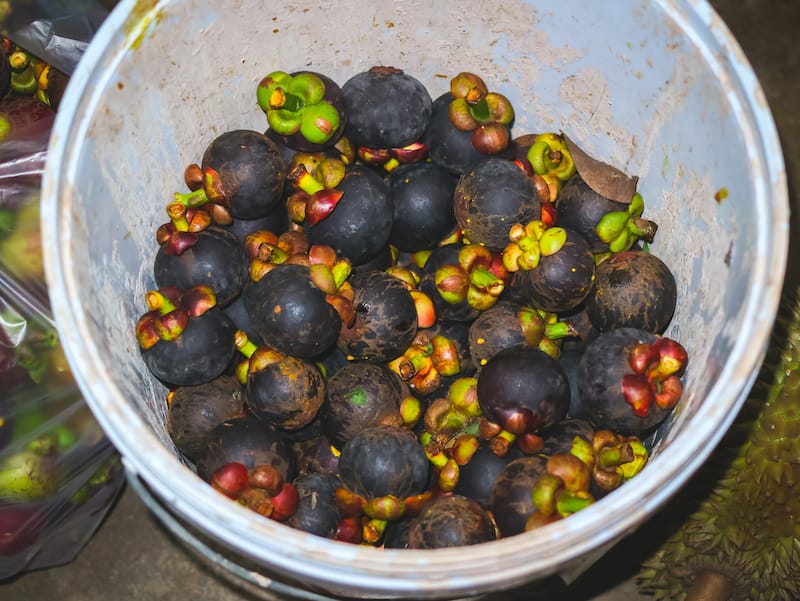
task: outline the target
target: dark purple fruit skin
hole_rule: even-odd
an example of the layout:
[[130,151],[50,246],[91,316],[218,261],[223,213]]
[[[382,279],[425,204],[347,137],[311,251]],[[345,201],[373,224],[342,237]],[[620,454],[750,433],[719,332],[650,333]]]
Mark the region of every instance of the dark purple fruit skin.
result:
[[504,301],[499,301],[492,307],[483,311],[471,324],[469,330],[469,342],[470,356],[479,370],[493,356],[501,350],[515,346],[526,345],[526,341],[522,331],[518,314],[521,307],[515,303]]
[[349,490],[362,496],[367,500],[391,495],[402,499],[422,493],[427,486],[430,469],[430,464],[422,448],[413,433],[400,428],[382,425],[366,428],[359,432],[344,445],[339,460],[339,472],[343,485]]
[[337,83],[325,75],[314,71],[299,71],[291,73],[293,77],[303,73],[312,73],[321,79],[325,85],[325,93],[323,99],[333,106],[339,114],[340,120],[339,126],[329,140],[324,143],[319,144],[308,142],[299,131],[289,136],[282,136],[273,132],[274,136],[282,140],[286,146],[292,149],[303,152],[318,152],[336,143],[342,135],[345,129],[347,121],[347,115],[344,104],[344,98]]
[[386,247],[391,232],[393,209],[388,187],[382,178],[370,170],[355,166],[349,170],[337,189],[344,193],[330,215],[309,228],[308,232],[310,244],[332,246],[341,257],[349,259],[354,266],[361,265],[376,256]]
[[639,328],[657,334],[662,333],[670,323],[677,303],[677,285],[669,267],[657,256],[641,250],[630,250],[613,254],[597,266],[594,289],[587,299],[586,309],[593,326],[602,333],[618,327]]
[[452,123],[449,117],[449,105],[454,98],[449,91],[434,99],[430,124],[422,139],[423,143],[428,147],[431,160],[435,164],[455,175],[461,175],[476,163],[487,159],[488,155],[483,154],[474,147],[471,140],[473,132],[458,130]]
[[334,475],[338,475],[338,455],[333,452],[331,443],[324,434],[311,439],[294,441],[290,441],[294,450],[297,461],[298,473],[301,474],[313,474],[311,473]]
[[232,362],[235,351],[234,341],[235,325],[219,307],[214,307],[201,315],[190,319],[180,336],[174,341],[159,340],[155,345],[141,352],[142,359],[152,374],[163,382],[173,387],[180,386],[198,385],[212,380],[221,375]]
[[670,412],[653,404],[647,416],[638,417],[622,395],[621,383],[623,375],[633,373],[629,363],[629,353],[637,344],[654,342],[657,337],[648,331],[632,328],[619,328],[614,330],[601,334],[586,347],[578,367],[578,386],[580,398],[579,406],[574,408],[575,416],[589,421],[597,428],[611,429],[625,436],[637,436],[642,437],[665,419]]
[[244,415],[245,411],[245,392],[238,379],[232,376],[223,375],[205,384],[194,386],[183,386],[174,390],[168,407],[167,418],[167,429],[171,439],[180,452],[193,461],[202,455],[208,444],[209,435],[213,428],[227,420]]
[[348,118],[345,134],[354,145],[377,149],[400,148],[419,140],[427,128],[431,117],[432,100],[425,86],[415,78],[398,69],[378,66],[354,75],[343,84],[341,89]]
[[491,496],[491,506],[497,527],[503,538],[524,532],[528,517],[536,511],[532,498],[532,488],[536,482],[546,471],[547,460],[543,455],[521,457],[514,460],[507,465],[496,479]]
[[335,500],[335,492],[339,484],[338,478],[332,475],[320,474],[308,474],[297,477],[293,483],[299,495],[299,501],[295,513],[287,519],[285,523],[293,528],[319,536],[327,538],[335,538],[341,516]]
[[285,482],[291,482],[296,475],[296,458],[290,446],[282,435],[276,430],[255,416],[246,416],[225,421],[212,430],[206,451],[196,464],[198,475],[208,482],[215,471],[228,463],[235,462],[241,463],[250,470],[259,465],[270,465],[277,470]]
[[289,229],[290,221],[288,214],[284,205],[280,204],[263,217],[256,219],[233,219],[232,223],[227,227],[228,231],[232,232],[239,240],[243,242],[248,234],[258,230],[266,230],[279,235]]
[[408,290],[400,280],[383,271],[375,271],[352,273],[349,279],[354,291],[355,323],[350,327],[343,327],[337,342],[338,347],[349,357],[358,360],[380,363],[391,361],[402,354],[412,343],[417,331],[417,318],[416,305]]
[[464,496],[453,494],[436,498],[426,506],[413,522],[408,533],[408,547],[414,549],[428,549],[458,547],[488,542],[496,539],[496,532],[491,516],[486,509],[477,502]]
[[511,161],[501,158],[492,157],[473,166],[460,176],[454,194],[454,210],[457,223],[462,229],[465,237],[472,243],[483,244],[491,250],[501,252],[509,243],[508,232],[515,223],[524,223],[541,218],[541,206],[532,181],[520,168]]
[[256,219],[264,216],[280,204],[286,177],[286,166],[275,143],[262,133],[249,130],[231,130],[220,135],[209,144],[203,156],[201,166],[204,171],[208,168],[212,168],[219,174],[224,192],[227,198],[231,215],[238,219]]
[[383,548],[390,549],[409,549],[409,531],[415,520],[414,517],[407,516],[399,520],[392,521],[387,524],[383,540]]
[[579,306],[592,292],[596,270],[594,258],[588,244],[582,236],[576,232],[565,228],[567,236],[564,246],[554,254],[541,257],[537,267],[530,270],[518,270],[513,276],[517,293],[533,306],[549,312],[561,313],[569,311]]
[[595,431],[591,424],[585,420],[574,418],[562,420],[547,430],[543,436],[544,446],[541,453],[548,456],[560,453],[570,453],[576,437],[582,438],[587,442],[591,443]]
[[502,350],[494,355],[478,373],[477,391],[479,404],[485,416],[492,421],[504,427],[508,416],[519,411],[528,412],[533,429],[543,430],[563,419],[569,406],[570,394],[569,382],[559,362],[537,348],[521,346],[517,346]]
[[564,371],[570,384],[570,402],[567,414],[567,418],[574,418],[582,412],[580,405],[580,393],[578,387],[578,367],[586,346],[566,345],[561,349],[558,359],[559,363]]
[[272,269],[257,282],[249,281],[243,291],[245,306],[256,331],[266,345],[284,354],[305,358],[321,356],[335,345],[341,326],[341,319],[332,306],[326,301],[325,294],[314,285],[305,266],[290,264],[281,264]]
[[513,446],[505,456],[498,456],[486,446],[480,446],[467,463],[459,467],[459,477],[454,492],[463,496],[473,499],[485,507],[490,507],[491,497],[495,481],[508,463],[522,456],[518,449]]
[[457,179],[452,174],[432,163],[424,162],[402,165],[390,172],[388,179],[389,187],[394,213],[389,241],[401,250],[412,252],[431,248],[442,240],[456,225],[453,209],[453,195]]
[[242,242],[232,233],[215,225],[197,233],[197,242],[178,255],[168,254],[166,244],[160,247],[154,260],[154,277],[159,288],[172,287],[186,289],[199,285],[207,285],[214,291],[218,305],[224,307],[240,294],[248,276],[249,262]]
[[611,200],[597,193],[589,187],[579,175],[575,174],[565,183],[559,192],[555,205],[557,213],[557,225],[563,227],[571,229],[579,233],[586,239],[592,252],[599,253],[608,251],[609,246],[597,236],[596,227],[603,216],[610,212],[617,211],[627,211],[629,205]]
[[363,429],[384,423],[401,424],[402,420],[400,413],[400,403],[409,393],[408,388],[404,381],[387,367],[381,364],[354,362],[343,366],[326,381],[326,400],[320,412],[323,431],[331,443],[338,449],[342,449],[345,443]]
[[255,415],[280,429],[297,430],[307,426],[316,416],[325,399],[325,382],[319,369],[312,363],[296,357],[285,356],[278,361],[248,374],[246,387],[247,393],[247,405]]
[[257,346],[264,346],[263,341],[257,332],[245,305],[244,295],[240,295],[222,309],[234,323],[237,329],[246,332],[250,341]]

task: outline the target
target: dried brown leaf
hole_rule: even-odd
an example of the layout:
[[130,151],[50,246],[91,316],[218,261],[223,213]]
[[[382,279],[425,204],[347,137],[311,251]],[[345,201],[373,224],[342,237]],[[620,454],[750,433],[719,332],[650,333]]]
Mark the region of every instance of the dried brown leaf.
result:
[[638,176],[630,176],[613,166],[592,157],[584,151],[562,131],[560,133],[563,138],[572,157],[577,172],[590,188],[600,195],[617,202],[629,204],[637,190]]

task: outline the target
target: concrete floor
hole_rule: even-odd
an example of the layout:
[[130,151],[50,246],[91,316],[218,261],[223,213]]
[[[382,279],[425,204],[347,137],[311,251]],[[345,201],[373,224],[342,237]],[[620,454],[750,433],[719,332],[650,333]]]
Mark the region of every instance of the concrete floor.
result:
[[[5,601],[28,600],[90,601],[123,600],[150,601],[189,599],[195,601],[250,601],[263,598],[279,598],[233,584],[230,579],[217,573],[205,562],[197,559],[160,526],[132,490],[127,488],[101,528],[76,560],[66,566],[25,574],[8,583],[0,584],[0,598]],[[796,43],[800,34],[800,0],[716,0],[712,3],[738,39],[761,81],[774,114],[784,147],[794,210],[800,209],[800,192],[792,184],[800,175],[800,52]],[[557,598],[561,600],[612,601],[647,599],[638,593],[632,579],[638,567],[623,541],[570,586],[555,585],[537,593],[530,590],[496,596],[496,601],[513,599]],[[800,270],[793,268],[789,277],[797,279]]]

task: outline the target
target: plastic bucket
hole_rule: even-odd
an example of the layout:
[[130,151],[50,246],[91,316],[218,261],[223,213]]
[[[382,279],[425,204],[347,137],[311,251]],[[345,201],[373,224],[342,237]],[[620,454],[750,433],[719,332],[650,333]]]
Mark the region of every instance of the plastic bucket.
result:
[[[578,570],[652,515],[707,457],[736,414],[760,366],[777,307],[787,257],[788,201],[781,149],[764,95],[740,48],[708,4],[698,1],[664,0],[648,2],[569,0],[527,2],[361,1],[270,3],[246,0],[221,4],[197,0],[147,1],[124,0],[104,23],[75,73],[57,117],[44,186],[46,265],[55,314],[72,367],[88,402],[130,469],[182,523],[274,578],[331,594],[370,598],[475,596]],[[230,128],[266,129],[265,118],[254,102],[255,85],[270,70],[313,68],[341,81],[375,64],[395,65],[424,81],[434,98],[447,89],[447,75],[470,69],[510,96],[518,112],[517,131],[566,131],[589,152],[639,177],[649,216],[661,226],[652,249],[673,268],[679,285],[678,309],[668,334],[682,342],[691,353],[685,393],[672,421],[659,431],[652,462],[634,481],[569,518],[536,531],[474,547],[431,551],[392,551],[328,541],[264,519],[222,497],[179,460],[165,428],[165,389],[150,377],[138,355],[133,326],[143,307],[143,293],[154,286],[151,273],[156,227],[164,221],[164,204],[181,185],[183,171],[216,135]]]

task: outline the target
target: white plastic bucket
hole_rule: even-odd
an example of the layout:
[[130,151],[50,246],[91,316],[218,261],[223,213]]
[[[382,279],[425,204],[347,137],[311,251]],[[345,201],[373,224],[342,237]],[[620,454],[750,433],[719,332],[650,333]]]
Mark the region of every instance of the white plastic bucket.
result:
[[[122,1],[101,28],[73,77],[55,123],[43,193],[45,260],[56,319],[73,371],[92,409],[130,468],[178,518],[235,555],[245,558],[274,578],[333,594],[370,598],[434,598],[476,595],[578,570],[653,514],[696,471],[733,420],[760,366],[777,307],[787,256],[788,200],[781,148],[765,98],[737,43],[707,3],[696,0],[611,1],[571,0],[446,1],[328,0],[263,3],[255,0],[215,3],[198,0]],[[680,302],[668,335],[681,341],[691,353],[684,397],[672,421],[661,429],[652,462],[634,481],[570,518],[529,533],[473,547],[431,551],[384,550],[325,540],[262,518],[217,494],[180,461],[165,429],[165,391],[149,374],[139,358],[133,326],[143,307],[143,292],[154,287],[150,265],[156,250],[154,231],[165,220],[164,205],[181,186],[183,171],[218,133],[235,128],[267,129],[264,116],[253,99],[257,82],[271,70],[313,68],[339,81],[379,63],[401,68],[425,82],[434,97],[446,90],[449,76],[466,69],[481,74],[493,88],[509,95],[518,113],[516,132],[564,130],[594,155],[638,176],[649,218],[661,225],[652,249],[676,272]]]

